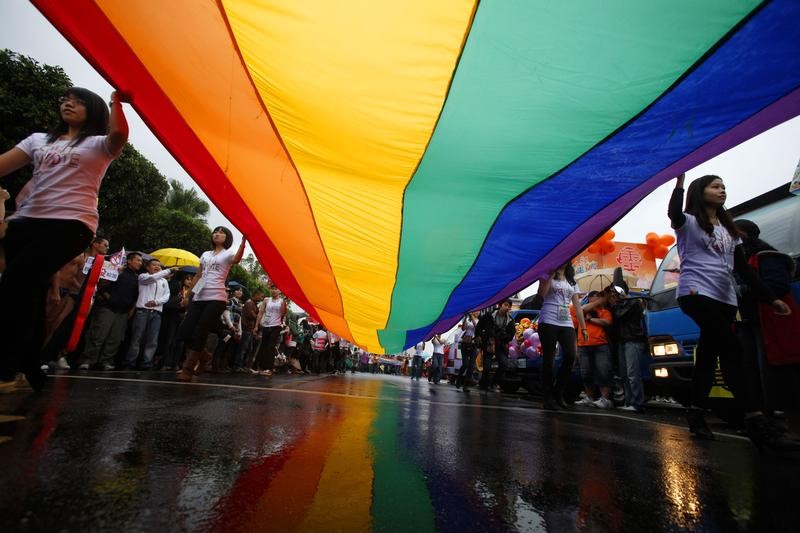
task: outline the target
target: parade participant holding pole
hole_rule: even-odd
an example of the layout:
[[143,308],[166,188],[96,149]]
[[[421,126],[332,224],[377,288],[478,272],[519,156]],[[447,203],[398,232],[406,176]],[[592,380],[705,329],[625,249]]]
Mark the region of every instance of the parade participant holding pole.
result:
[[[204,252],[200,259],[200,267],[192,282],[193,298],[188,308],[187,313],[178,333],[178,338],[186,340],[187,347],[185,360],[178,374],[179,381],[190,381],[205,349],[208,336],[213,328],[219,324],[220,318],[226,307],[228,298],[226,279],[231,267],[241,261],[246,243],[244,236],[236,252],[232,250],[233,234],[228,228],[220,226],[213,229],[211,241],[212,250]],[[200,364],[199,373],[206,361]]]
[[121,153],[128,137],[128,127],[122,108],[122,101],[130,101],[130,96],[118,91],[113,93],[110,105],[90,90],[74,87],[66,90],[59,100],[60,121],[49,133],[34,133],[0,156],[0,178],[28,164],[33,164],[32,177],[16,200],[17,210],[9,220],[5,239],[6,269],[0,284],[0,341],[3,355],[0,361],[0,380],[7,384],[14,379],[15,372],[22,370],[33,388],[39,391],[44,385],[44,375],[40,368],[40,352],[43,344],[46,295],[54,274],[89,245],[98,226],[97,199],[101,183],[111,161]]

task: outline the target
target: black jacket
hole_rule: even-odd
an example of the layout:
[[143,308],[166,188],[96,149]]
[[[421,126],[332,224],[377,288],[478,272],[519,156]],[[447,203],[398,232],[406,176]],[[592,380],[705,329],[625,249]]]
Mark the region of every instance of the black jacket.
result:
[[[759,266],[757,271],[758,277],[778,298],[784,297],[791,291],[791,283],[794,276],[796,266],[792,258],[788,255],[777,251],[770,247],[757,252]],[[740,280],[739,290],[740,297],[739,306],[744,319],[758,321],[758,307],[759,299],[750,286]]]
[[636,298],[619,301],[612,310],[613,319],[616,331],[618,335],[618,342],[644,341],[646,337],[643,325],[643,321],[644,311],[641,299]]
[[508,344],[514,336],[515,332],[514,319],[509,315],[507,315],[507,322],[505,326],[499,327],[496,323],[495,317],[499,311],[495,311],[491,313],[486,313],[479,318],[475,334],[476,338],[475,341],[482,350],[485,350],[487,338],[495,338],[495,353],[505,353]]
[[101,307],[105,307],[116,313],[128,312],[135,306],[138,296],[139,291],[138,280],[138,274],[127,266],[119,275],[116,281],[104,286],[98,290],[98,297],[96,300],[97,305]]

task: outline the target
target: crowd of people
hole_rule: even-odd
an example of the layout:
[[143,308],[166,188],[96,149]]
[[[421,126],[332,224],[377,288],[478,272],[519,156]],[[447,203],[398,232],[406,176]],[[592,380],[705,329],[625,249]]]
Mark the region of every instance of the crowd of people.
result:
[[[75,322],[82,320],[79,301],[87,281],[84,267],[90,259],[107,255],[110,241],[98,234],[97,196],[107,168],[127,143],[128,129],[122,105],[131,98],[123,92],[113,92],[110,104],[89,90],[72,87],[59,100],[60,121],[49,133],[34,133],[0,156],[0,178],[32,163],[33,176],[16,197],[16,211],[6,219],[4,209],[9,193],[0,188],[0,234],[2,254],[0,286],[0,387],[15,387],[18,371],[36,391],[46,384],[42,362],[82,370],[175,370],[180,381],[189,381],[202,371],[249,373],[268,376],[279,370],[294,374],[357,371],[402,373],[418,381],[422,374],[425,343],[417,344],[411,357],[383,361],[350,345],[347,341],[298,315],[274,285],[267,296],[257,289],[245,298],[244,287],[228,284],[229,269],[243,258],[245,239],[234,249],[232,232],[226,227],[213,228],[209,250],[202,254],[197,272],[189,274],[136,252],[128,253],[115,281],[100,281],[79,349],[66,353]],[[783,299],[788,281],[777,289],[752,269],[747,261],[770,246],[758,240],[758,228],[751,223],[737,226],[724,208],[725,186],[718,176],[703,176],[691,184],[683,207],[683,175],[679,177],[668,211],[682,262],[678,296],[680,307],[701,329],[686,420],[694,438],[714,438],[704,419],[706,401],[718,360],[736,397],[744,407],[747,432],[758,446],[797,447],[765,411],[752,357],[733,333],[737,310],[754,317],[752,308],[762,301],[779,317],[792,314]],[[572,265],[568,261],[538,283],[542,306],[537,330],[542,346],[541,381],[545,410],[571,409],[564,392],[577,361],[585,391],[578,404],[604,409],[613,408],[612,379],[615,365],[624,385],[624,410],[642,412],[644,401],[639,360],[646,347],[641,300],[628,299],[625,283],[612,285],[582,301],[576,287]],[[455,341],[463,362],[453,381],[456,387],[469,390],[480,358],[480,389],[497,388],[503,381],[515,328],[509,299],[486,311],[465,316]],[[434,334],[429,340],[434,350],[426,371],[430,382],[439,384],[445,375],[445,338]],[[792,270],[776,266],[777,278],[791,280]],[[742,286],[750,296],[743,305],[740,295]],[[557,345],[562,363],[555,369]]]

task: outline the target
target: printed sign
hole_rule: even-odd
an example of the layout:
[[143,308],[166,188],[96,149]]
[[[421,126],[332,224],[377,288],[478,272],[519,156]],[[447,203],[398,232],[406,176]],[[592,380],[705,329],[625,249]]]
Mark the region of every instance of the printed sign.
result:
[[[120,251],[114,254],[105,260],[100,274],[100,279],[111,281],[115,281],[118,279],[119,273],[124,267],[126,262],[126,252],[124,246]],[[95,257],[88,257],[83,268],[83,274],[88,274],[91,270],[95,260]]]
[[790,192],[796,195],[800,195],[800,160],[794,172],[792,180],[790,184]]

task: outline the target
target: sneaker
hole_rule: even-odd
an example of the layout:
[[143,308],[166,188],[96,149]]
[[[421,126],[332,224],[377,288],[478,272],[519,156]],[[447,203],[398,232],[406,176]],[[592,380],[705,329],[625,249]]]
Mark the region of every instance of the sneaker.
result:
[[66,370],[70,369],[70,366],[65,357],[60,357],[56,363],[56,365],[55,365],[57,369]]
[[103,371],[111,371],[115,370],[115,366],[110,364],[105,364],[101,367]]
[[582,398],[577,401],[574,402],[574,405],[579,406],[586,407],[590,407],[594,406],[594,403],[592,399],[585,395]]
[[638,409],[635,407],[631,405],[625,405],[627,406],[620,407],[619,410],[623,411],[632,412],[638,412]]
[[602,397],[597,400],[593,402],[592,403],[593,406],[600,409],[610,409],[614,408],[612,402],[608,399]]
[[79,365],[79,370],[86,371],[88,371],[90,367],[91,366],[87,363],[83,363]]

